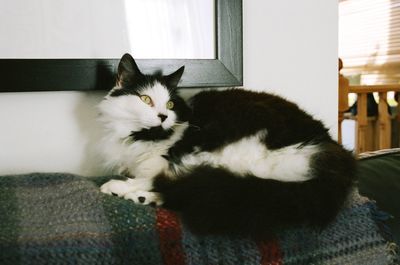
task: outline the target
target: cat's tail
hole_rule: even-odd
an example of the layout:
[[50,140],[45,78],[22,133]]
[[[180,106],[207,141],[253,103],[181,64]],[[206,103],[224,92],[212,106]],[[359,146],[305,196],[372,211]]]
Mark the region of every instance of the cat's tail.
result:
[[174,180],[160,176],[155,179],[154,189],[162,194],[164,207],[179,212],[183,221],[193,232],[201,234],[220,234],[258,236],[268,236],[278,229],[293,226],[306,224],[322,226],[333,220],[343,205],[354,180],[355,172],[355,164],[353,156],[335,143],[324,146],[322,151],[313,158],[311,164],[311,171],[315,178],[302,182],[283,182],[271,179],[262,179],[252,176],[239,176],[222,168],[215,168],[204,166],[197,168],[185,176]]

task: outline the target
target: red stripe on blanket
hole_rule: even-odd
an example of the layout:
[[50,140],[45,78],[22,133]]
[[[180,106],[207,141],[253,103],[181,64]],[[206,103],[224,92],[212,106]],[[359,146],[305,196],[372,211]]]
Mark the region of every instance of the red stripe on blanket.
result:
[[181,244],[182,240],[182,235],[181,226],[179,220],[176,215],[171,212],[161,208],[157,208],[157,229],[160,241],[160,248],[163,261],[165,265],[185,265],[185,254],[183,248]]
[[258,248],[260,252],[261,256],[261,261],[260,265],[281,265],[283,264],[282,253],[277,240],[275,239],[270,239],[272,240],[261,242],[257,242]]

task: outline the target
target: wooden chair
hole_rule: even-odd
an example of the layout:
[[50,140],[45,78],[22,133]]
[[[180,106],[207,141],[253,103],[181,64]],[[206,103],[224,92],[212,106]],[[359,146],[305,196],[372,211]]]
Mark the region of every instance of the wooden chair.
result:
[[[339,115],[338,119],[339,125],[339,135],[338,139],[340,144],[342,139],[341,130],[341,123],[345,118],[354,119],[356,122],[356,130],[355,153],[358,154],[363,152],[391,148],[391,120],[392,118],[388,112],[387,93],[391,91],[400,92],[400,84],[374,85],[349,85],[349,81],[339,73]],[[367,117],[367,94],[375,92],[379,93],[378,113],[378,117]],[[346,116],[345,111],[349,108],[348,103],[348,93],[357,93],[357,116]],[[343,66],[339,58],[339,72]],[[397,105],[397,113],[400,114],[400,104]],[[396,120],[400,123],[400,115],[397,115]]]

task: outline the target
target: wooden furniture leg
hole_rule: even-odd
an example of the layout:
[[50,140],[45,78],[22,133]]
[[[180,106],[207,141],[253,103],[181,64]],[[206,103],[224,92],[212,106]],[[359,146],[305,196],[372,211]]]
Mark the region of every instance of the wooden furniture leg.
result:
[[367,127],[368,123],[367,118],[367,93],[361,93],[363,94],[358,94],[357,105],[357,112],[358,110],[356,121],[357,119],[356,132],[356,153],[359,154],[366,151],[366,145]]
[[380,92],[379,95],[379,103],[378,107],[379,113],[378,117],[379,131],[379,141],[378,145],[379,149],[387,149],[391,147],[391,121],[389,113],[388,114],[387,94],[386,92]]

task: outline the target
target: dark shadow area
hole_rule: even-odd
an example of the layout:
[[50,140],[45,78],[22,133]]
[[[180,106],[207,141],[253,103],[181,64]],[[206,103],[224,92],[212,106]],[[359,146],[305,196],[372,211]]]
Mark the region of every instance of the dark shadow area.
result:
[[[391,6],[392,6],[391,10],[389,26],[388,42],[392,46],[399,45],[398,41],[396,42],[395,40],[400,40],[400,31],[398,26],[400,22],[400,15],[395,16],[395,11],[400,10],[399,6],[396,9],[392,7],[399,5],[398,1],[391,0]],[[391,136],[392,142],[392,147],[400,147],[400,129],[399,108],[393,107],[391,109],[391,114],[397,115],[397,119],[392,119],[392,132]],[[395,66],[391,67],[392,71],[388,72],[396,79],[398,84],[400,81],[400,60]],[[396,92],[394,96],[395,101],[400,105],[400,92]],[[400,50],[398,47],[395,53],[400,57]],[[398,234],[399,234],[398,239],[400,243],[400,228],[399,228]],[[399,227],[400,227],[400,216],[396,219],[399,223]]]

